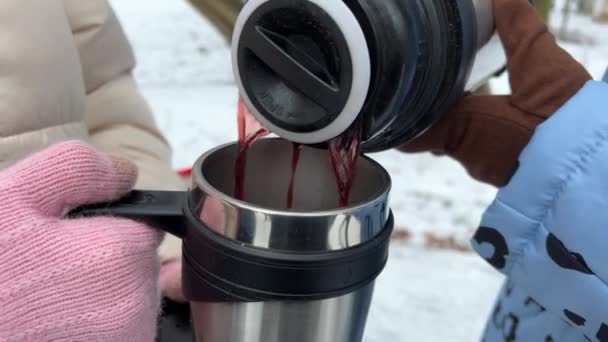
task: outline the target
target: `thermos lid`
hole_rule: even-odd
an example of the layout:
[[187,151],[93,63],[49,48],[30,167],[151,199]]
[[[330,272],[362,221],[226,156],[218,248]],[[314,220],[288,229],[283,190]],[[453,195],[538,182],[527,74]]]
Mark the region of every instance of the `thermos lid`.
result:
[[335,0],[249,0],[245,4],[235,26],[233,41],[233,68],[240,94],[260,123],[274,133],[287,140],[305,144],[314,144],[327,141],[337,136],[350,127],[362,110],[370,87],[371,71],[370,56],[364,33],[356,17],[344,2]]
[[460,1],[432,0],[417,1],[383,0],[248,0],[237,20],[233,40],[233,62],[234,74],[242,97],[262,125],[286,140],[307,144],[323,143],[346,131],[357,118],[362,126],[362,148],[364,152],[383,151],[400,145],[420,135],[440,118],[463,94],[475,60],[476,52],[492,34],[491,6],[485,1],[464,0]]

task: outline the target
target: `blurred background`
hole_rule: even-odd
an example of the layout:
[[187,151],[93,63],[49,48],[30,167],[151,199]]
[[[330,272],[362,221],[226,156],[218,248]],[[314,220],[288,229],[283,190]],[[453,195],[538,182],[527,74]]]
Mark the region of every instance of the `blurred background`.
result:
[[[393,178],[392,206],[395,213],[397,226],[389,264],[378,282],[365,342],[404,341],[476,341],[479,337],[503,279],[470,250],[468,241],[478,224],[481,213],[493,198],[496,190],[471,180],[460,166],[451,160],[425,155],[408,156],[397,152],[387,152],[370,156],[388,169]],[[174,148],[174,168],[189,167],[199,155],[211,148],[236,139],[236,118],[237,90],[233,80],[228,39],[242,0],[168,0],[160,1],[138,0],[112,0],[113,5],[132,43],[139,62],[136,75],[140,85],[156,116],[157,122]],[[608,0],[540,0],[540,8],[562,46],[587,67],[595,78],[600,79],[608,65]],[[490,82],[488,91],[498,94],[509,93],[508,74]]]

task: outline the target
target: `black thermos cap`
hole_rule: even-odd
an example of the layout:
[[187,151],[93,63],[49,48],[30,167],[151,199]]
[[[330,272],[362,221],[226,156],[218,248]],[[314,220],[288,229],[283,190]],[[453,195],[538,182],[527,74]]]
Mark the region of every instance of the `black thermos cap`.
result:
[[345,3],[335,0],[328,1],[292,0],[271,0],[267,1],[251,1],[245,7],[236,24],[233,45],[233,65],[241,95],[260,122],[274,133],[288,140],[308,144],[322,143],[344,132],[355,120],[360,113],[367,96],[370,80],[370,57],[364,34],[355,16]]

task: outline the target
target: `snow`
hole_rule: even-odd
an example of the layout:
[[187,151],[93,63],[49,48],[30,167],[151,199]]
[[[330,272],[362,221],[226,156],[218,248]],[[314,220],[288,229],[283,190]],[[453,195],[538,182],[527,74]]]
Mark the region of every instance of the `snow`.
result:
[[[493,198],[497,190],[470,179],[462,167],[452,160],[425,155],[407,155],[392,151],[373,155],[390,173],[393,179],[392,204],[398,230],[411,233],[411,238],[393,242],[389,265],[378,281],[365,339],[366,342],[394,341],[471,341],[479,339],[495,296],[503,278],[472,252],[441,248],[429,248],[426,235],[432,232],[436,238],[453,238],[447,244],[467,247],[467,242],[479,222],[480,215]],[[139,62],[136,75],[144,95],[150,103],[160,127],[167,136],[175,152],[173,161],[176,168],[191,165],[201,153],[220,144],[235,140],[237,92],[232,77],[229,49],[222,37],[206,20],[198,16],[185,1],[113,0],[113,4],[133,45]],[[608,64],[608,25],[599,25],[579,16],[571,18],[569,35],[584,43],[562,42],[563,46],[588,68],[595,78],[601,78]],[[503,94],[509,92],[508,76],[504,75],[492,82],[493,91]],[[561,14],[557,10],[552,19],[554,24],[560,22]]]

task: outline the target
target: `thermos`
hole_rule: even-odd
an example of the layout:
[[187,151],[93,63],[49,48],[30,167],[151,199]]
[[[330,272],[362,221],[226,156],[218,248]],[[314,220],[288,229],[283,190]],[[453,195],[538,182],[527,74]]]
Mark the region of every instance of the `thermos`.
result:
[[387,150],[411,140],[426,130],[447,111],[466,90],[473,90],[505,67],[505,56],[503,48],[495,34],[491,0],[249,0],[245,4],[235,26],[232,45],[233,69],[240,94],[262,125],[286,140],[307,144],[323,143],[343,133],[358,119],[363,127],[363,151],[368,152]]
[[356,167],[356,178],[347,207],[340,207],[335,177],[326,151],[310,147],[303,147],[294,180],[294,209],[287,209],[287,197],[291,171],[292,144],[282,139],[263,139],[254,145],[248,153],[243,202],[233,197],[235,181],[234,169],[238,150],[236,143],[221,146],[201,156],[193,168],[192,186],[189,192],[134,192],[117,203],[81,208],[71,215],[116,215],[144,221],[183,239],[183,287],[185,296],[191,303],[192,326],[196,342],[358,342],[362,339],[376,278],[385,266],[393,223],[388,203],[391,182],[388,174],[379,164],[366,157],[360,158]]

